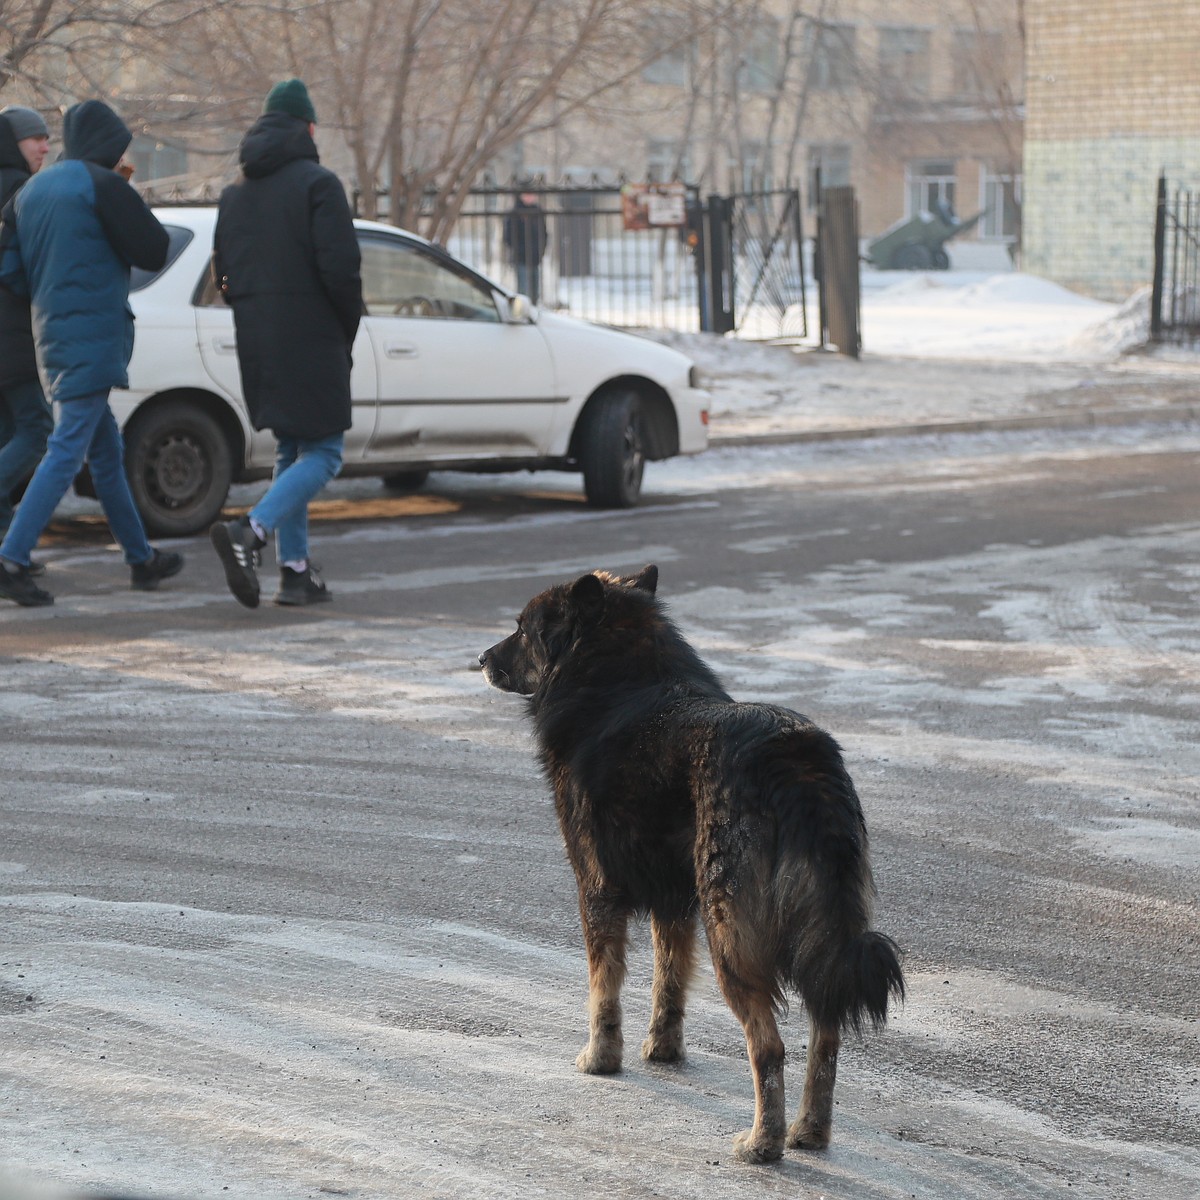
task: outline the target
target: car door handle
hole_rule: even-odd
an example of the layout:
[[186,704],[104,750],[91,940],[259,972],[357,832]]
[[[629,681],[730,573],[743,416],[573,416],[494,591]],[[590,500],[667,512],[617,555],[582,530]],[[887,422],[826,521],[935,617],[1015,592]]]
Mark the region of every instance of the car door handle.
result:
[[418,352],[417,347],[411,343],[389,342],[385,344],[385,356],[390,359],[395,359],[416,356]]
[[232,336],[219,336],[214,339],[214,344],[218,352],[227,353],[236,353],[237,346],[236,337]]

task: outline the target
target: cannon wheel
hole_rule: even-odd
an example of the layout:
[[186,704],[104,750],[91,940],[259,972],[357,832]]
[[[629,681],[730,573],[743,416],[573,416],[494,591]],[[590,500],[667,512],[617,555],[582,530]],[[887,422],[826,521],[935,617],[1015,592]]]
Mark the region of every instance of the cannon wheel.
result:
[[928,270],[934,265],[934,255],[927,246],[919,242],[910,242],[900,247],[897,251],[893,260],[895,269],[906,270]]
[[932,265],[933,269],[941,271],[950,269],[950,259],[948,254],[943,247],[938,247],[932,251]]

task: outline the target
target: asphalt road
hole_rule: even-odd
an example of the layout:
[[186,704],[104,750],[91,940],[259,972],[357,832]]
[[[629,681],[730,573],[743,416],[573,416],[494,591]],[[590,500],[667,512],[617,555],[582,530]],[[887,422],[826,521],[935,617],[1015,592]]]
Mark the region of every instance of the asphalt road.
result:
[[[335,486],[313,530],[336,602],[312,611],[242,610],[228,595],[206,540],[183,543],[188,567],[157,594],[134,593],[97,520],[87,512],[55,525],[47,552],[54,609],[0,612],[0,1163],[56,1185],[172,1197],[825,1197],[849,1200],[1076,1196],[1192,1200],[1200,1193],[1200,621],[1200,433],[1157,429],[902,440],[721,452],[651,473],[644,507],[627,514],[591,513],[562,477],[460,483],[443,476],[421,497],[388,500],[369,481]],[[650,1068],[635,1055],[649,1010],[649,933],[638,931],[626,997],[626,1071],[612,1079],[582,1077],[572,1065],[586,1034],[586,971],[571,880],[517,699],[486,689],[474,662],[536,589],[593,567],[660,565],[660,596],[736,695],[798,707],[839,736],[865,802],[880,893],[876,923],[904,946],[910,998],[885,1032],[843,1050],[832,1149],[756,1169],[732,1162],[730,1140],[751,1118],[752,1089],[739,1028],[703,969],[689,1011],[687,1065]],[[797,1105],[807,1024],[798,1008],[788,1018],[790,1108]],[[5,1200],[29,1188],[0,1181]]]

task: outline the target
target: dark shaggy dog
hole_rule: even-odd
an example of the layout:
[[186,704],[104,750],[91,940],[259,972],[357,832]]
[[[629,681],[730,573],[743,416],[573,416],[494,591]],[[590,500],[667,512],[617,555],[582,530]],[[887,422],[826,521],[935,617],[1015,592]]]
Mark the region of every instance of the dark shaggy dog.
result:
[[[873,887],[862,808],[835,741],[803,716],[776,706],[735,702],[666,616],[654,595],[658,572],[652,565],[633,578],[592,573],[539,594],[523,609],[516,632],[480,656],[486,679],[498,689],[528,696],[543,767],[553,787],[561,830],[577,879],[590,982],[590,1042],[576,1060],[580,1071],[605,1074],[620,1069],[623,1046],[619,992],[625,975],[626,925],[631,914],[650,913],[655,962],[652,1017],[642,1056],[657,1063],[682,1061],[685,996],[695,960],[697,915],[706,932],[719,988],[744,1029],[757,1097],[753,1128],[735,1138],[735,1155],[750,1163],[779,1159],[785,1145],[821,1149],[829,1142],[840,1033],[885,1022],[890,995],[901,999],[905,987],[894,942],[869,928]],[[789,990],[801,996],[811,1018],[805,1091],[797,1118],[785,1131],[784,1048],[775,1019]]]

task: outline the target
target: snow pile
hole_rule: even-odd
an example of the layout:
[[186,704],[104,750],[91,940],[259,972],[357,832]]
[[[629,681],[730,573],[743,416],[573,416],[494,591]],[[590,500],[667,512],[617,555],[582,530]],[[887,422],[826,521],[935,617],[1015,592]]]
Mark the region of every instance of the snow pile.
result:
[[1145,287],[1132,294],[1111,316],[1080,334],[1077,340],[1080,349],[1086,351],[1090,350],[1100,355],[1113,357],[1147,345],[1150,335],[1150,308],[1151,288]]
[[1087,361],[1110,357],[1113,352],[1105,340],[1087,337],[1096,326],[1115,317],[1117,306],[1085,298],[1046,280],[1019,273],[992,275],[967,272],[919,273],[897,280],[894,273],[875,272],[863,277],[862,332],[864,351],[924,358],[987,359],[1024,362]]

